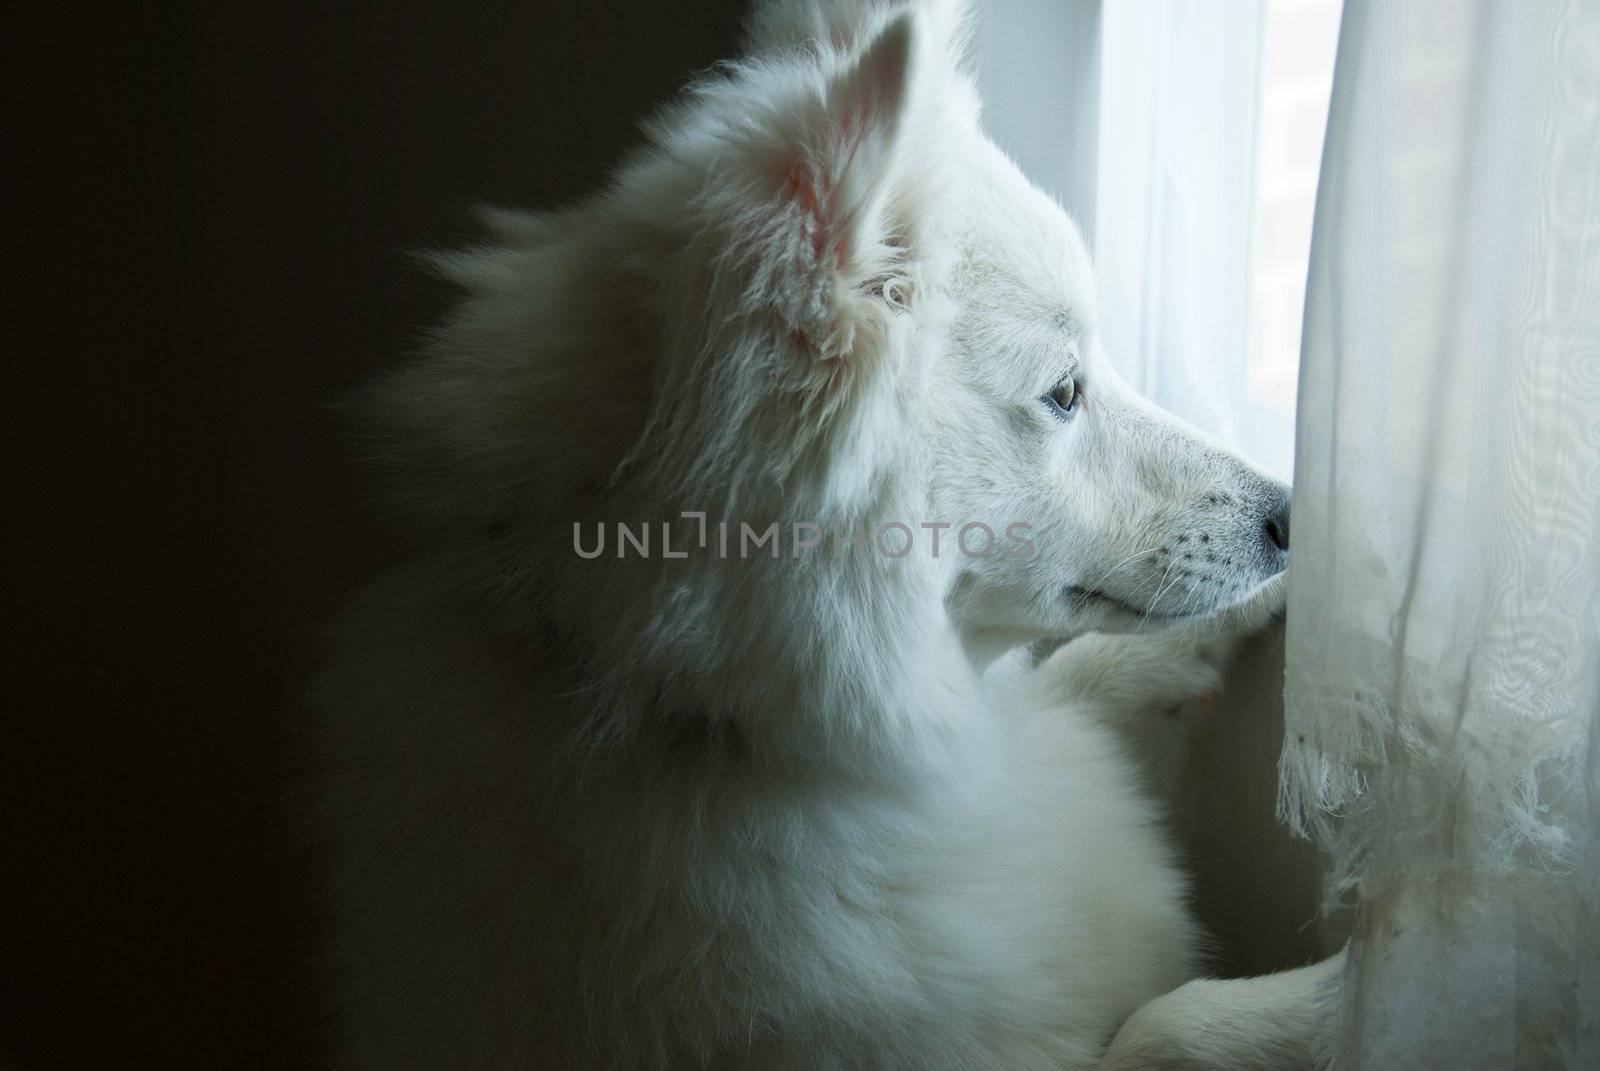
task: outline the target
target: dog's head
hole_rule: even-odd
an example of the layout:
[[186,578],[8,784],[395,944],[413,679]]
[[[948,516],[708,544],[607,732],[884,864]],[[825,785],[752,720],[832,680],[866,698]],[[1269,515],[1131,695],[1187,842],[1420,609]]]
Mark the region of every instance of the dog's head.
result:
[[[565,215],[505,228],[516,252],[474,254],[454,264],[479,294],[454,330],[478,341],[449,340],[478,374],[490,352],[542,350],[538,368],[503,372],[503,393],[539,392],[554,434],[536,447],[509,400],[480,397],[473,418],[500,421],[498,432],[455,432],[472,450],[512,441],[519,460],[492,478],[511,511],[524,505],[535,482],[555,500],[600,493],[611,510],[665,519],[687,509],[760,524],[814,524],[832,533],[893,522],[909,528],[915,547],[892,568],[928,557],[953,618],[966,633],[1013,641],[1179,620],[1225,608],[1286,565],[1288,491],[1221,447],[1143,402],[1120,383],[1099,348],[1090,260],[1073,223],[981,133],[975,88],[961,68],[961,4],[955,0],[812,0],[758,9],[750,57],[703,81],[652,125],[653,147],[622,170],[610,191]],[[827,569],[827,557],[788,568]]]
[[[757,42],[777,51],[742,73],[757,84],[788,63],[815,64],[816,80],[797,92],[755,95],[770,112],[743,117],[746,156],[707,183],[712,215],[728,221],[715,240],[715,267],[686,298],[695,315],[725,286],[742,337],[760,336],[761,354],[750,366],[762,383],[741,379],[764,428],[782,432],[756,454],[785,487],[822,513],[821,499],[868,512],[883,482],[911,472],[926,485],[925,516],[897,520],[942,524],[951,609],[966,629],[1023,637],[1182,619],[1227,607],[1286,565],[1289,493],[1222,447],[1140,400],[1119,381],[1099,348],[1090,260],[1074,225],[980,131],[972,82],[960,71],[959,5],[939,2],[906,6],[852,3],[775,5],[756,24]],[[932,530],[919,530],[921,552],[931,553]]]

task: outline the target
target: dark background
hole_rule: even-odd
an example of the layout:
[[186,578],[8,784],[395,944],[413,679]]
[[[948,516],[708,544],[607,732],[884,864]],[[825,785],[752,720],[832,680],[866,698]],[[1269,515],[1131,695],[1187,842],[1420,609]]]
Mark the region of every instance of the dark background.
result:
[[448,296],[409,265],[404,251],[466,237],[465,210],[476,200],[549,207],[591,190],[631,140],[636,120],[694,70],[733,52],[742,0],[640,0],[610,5],[515,3],[377,5],[334,13],[327,4],[136,6],[116,16],[101,7],[8,16],[13,148],[7,336],[9,467],[8,679],[0,784],[7,902],[0,914],[0,1051],[27,1068],[132,1066],[303,1067],[325,1059],[328,1033],[314,974],[323,931],[318,854],[295,827],[288,800],[300,774],[297,696],[317,652],[317,625],[344,594],[382,565],[390,541],[368,524],[334,402],[403,352]]

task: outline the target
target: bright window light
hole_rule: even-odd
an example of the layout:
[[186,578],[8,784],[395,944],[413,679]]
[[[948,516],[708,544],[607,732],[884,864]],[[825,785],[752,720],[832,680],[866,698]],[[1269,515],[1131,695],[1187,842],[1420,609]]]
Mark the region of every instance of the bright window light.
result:
[[1291,419],[1295,406],[1302,321],[1318,177],[1331,90],[1342,0],[1269,0],[1264,38],[1264,64],[1257,146],[1256,224],[1253,265],[1251,353],[1247,373],[1247,395],[1252,402]]
[[1300,335],[1319,170],[1343,0],[1012,0],[979,7],[974,39],[989,131],[1036,183],[1062,201],[1092,245],[1099,286],[1101,340],[1114,367],[1136,390],[1283,476],[1291,473]]

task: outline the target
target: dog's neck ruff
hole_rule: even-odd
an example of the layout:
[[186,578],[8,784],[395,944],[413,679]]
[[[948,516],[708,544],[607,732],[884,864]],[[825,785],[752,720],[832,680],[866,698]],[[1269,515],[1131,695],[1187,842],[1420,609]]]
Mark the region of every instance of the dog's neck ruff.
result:
[[[773,563],[746,586],[701,576],[703,599],[687,612],[670,594],[695,578],[659,582],[635,593],[650,609],[625,626],[597,611],[580,622],[559,623],[549,608],[527,606],[525,641],[561,693],[579,698],[568,738],[581,752],[670,743],[669,752],[687,760],[695,753],[723,762],[868,780],[901,778],[910,770],[926,780],[928,767],[963,763],[974,749],[970,732],[981,723],[978,676],[943,608],[941,575],[931,564],[858,561],[806,567],[792,562]],[[833,564],[849,573],[828,573]]]

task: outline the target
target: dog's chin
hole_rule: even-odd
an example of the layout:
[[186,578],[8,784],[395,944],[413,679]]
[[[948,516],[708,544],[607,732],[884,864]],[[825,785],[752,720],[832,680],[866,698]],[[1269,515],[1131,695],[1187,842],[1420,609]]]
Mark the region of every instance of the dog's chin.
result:
[[1177,613],[1160,610],[1152,606],[1140,606],[1102,590],[1072,585],[1064,590],[1063,597],[1072,613],[1086,631],[1118,632],[1137,631],[1159,631],[1193,625],[1223,624],[1244,631],[1255,630],[1283,612],[1287,589],[1287,571],[1263,579],[1234,599]]
[[1288,570],[1283,570],[1259,582],[1234,601],[1220,608],[1209,618],[1230,631],[1253,632],[1263,627],[1270,621],[1285,614],[1288,588]]
[[1074,633],[1098,631],[1109,633],[1144,631],[1158,631],[1180,626],[1184,621],[1194,620],[1193,615],[1174,615],[1138,605],[1101,590],[1073,585],[1064,590],[1063,599],[1075,625]]
[[1137,617],[1164,617],[1165,615],[1154,614],[1149,608],[1142,608],[1101,590],[1072,585],[1066,588],[1063,594],[1066,601],[1075,613],[1087,615],[1098,611],[1104,613],[1129,615]]

